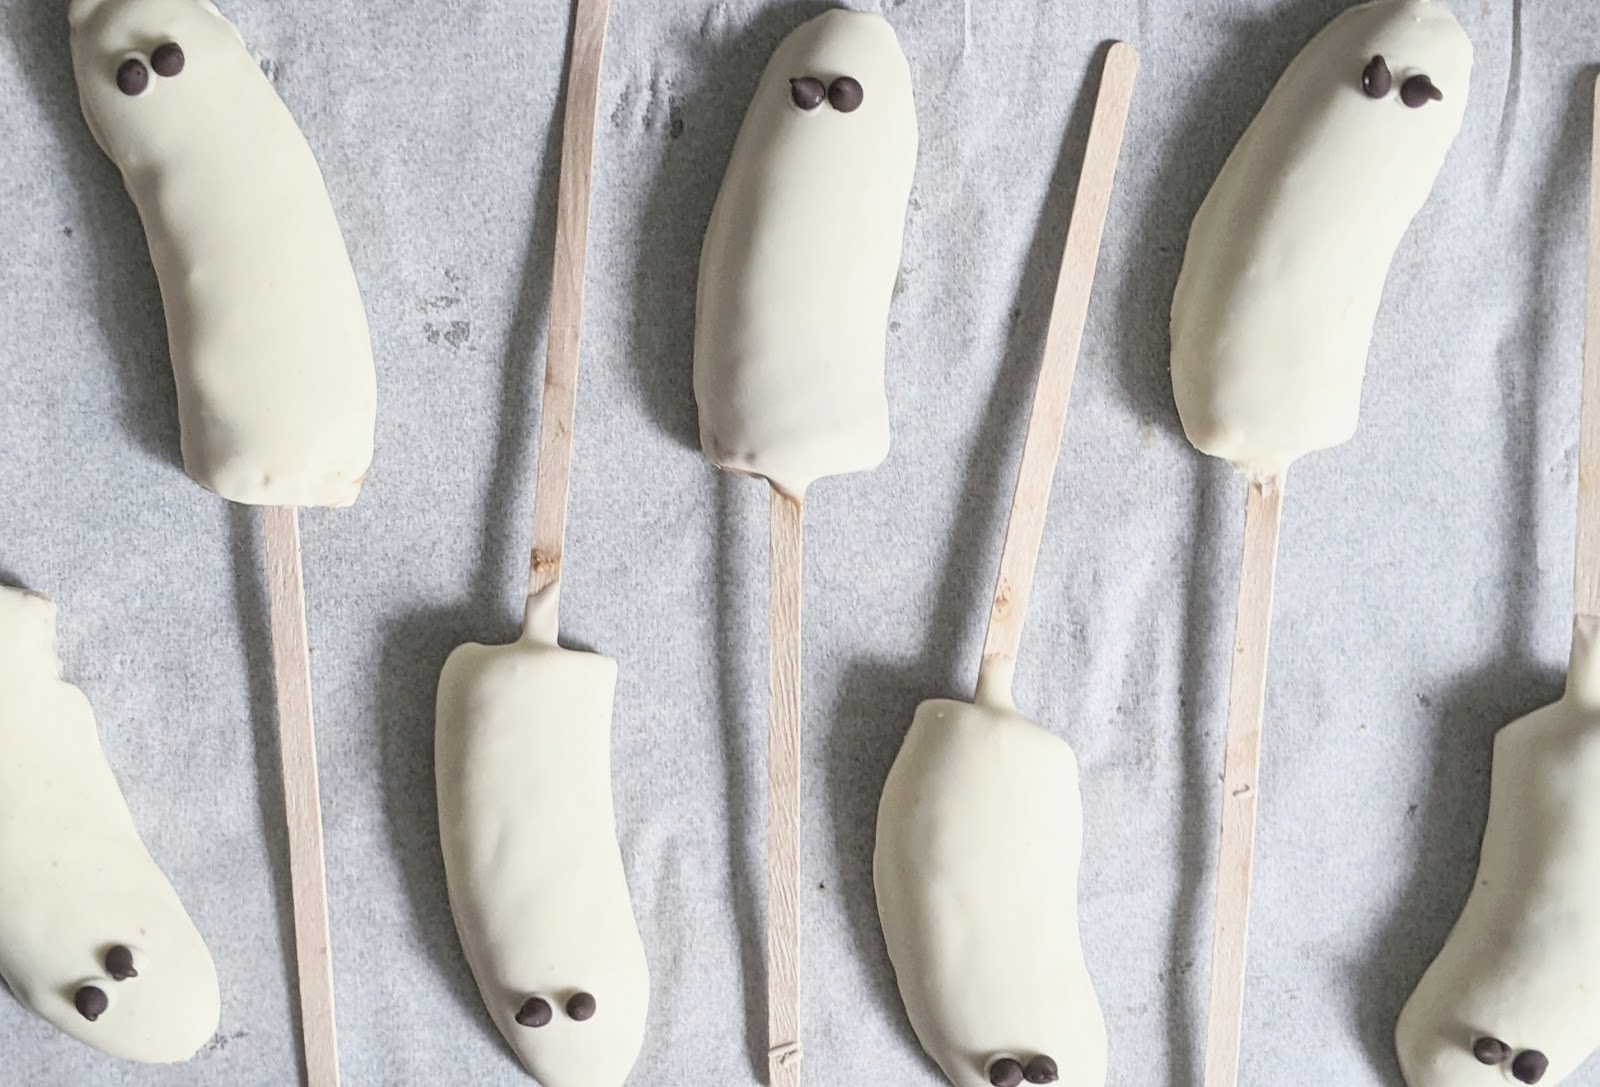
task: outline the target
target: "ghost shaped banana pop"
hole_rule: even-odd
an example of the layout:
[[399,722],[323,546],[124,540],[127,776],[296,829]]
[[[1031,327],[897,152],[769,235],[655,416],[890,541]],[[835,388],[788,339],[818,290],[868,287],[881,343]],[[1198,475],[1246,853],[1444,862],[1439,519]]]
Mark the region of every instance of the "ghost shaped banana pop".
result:
[[84,116],[97,143],[118,166],[143,224],[163,299],[177,395],[185,469],[196,482],[232,501],[262,505],[343,506],[354,502],[372,458],[377,384],[362,301],[320,170],[296,124],[234,29],[208,0],[72,0],[68,7],[72,60]]
[[909,67],[889,24],[879,16],[835,9],[798,26],[774,51],[746,114],[706,232],[699,271],[694,356],[694,382],[703,451],[719,467],[767,478],[779,490],[797,499],[817,477],[873,469],[890,447],[885,362],[888,311],[901,258],[902,236],[918,145]]
[[533,602],[522,639],[510,645],[465,644],[452,652],[441,675],[437,701],[436,770],[441,833],[450,902],[462,946],[491,1016],[528,1071],[545,1087],[621,1087],[642,1046],[649,995],[648,969],[616,836],[611,787],[610,734],[617,662],[604,656],[561,648],[544,616],[556,600],[553,588]]
[[1566,691],[1560,700],[1506,726],[1495,737],[1489,810],[1474,887],[1447,941],[1403,1009],[1396,1027],[1397,1055],[1408,1087],[1492,1087],[1509,1082],[1559,1084],[1600,1047],[1600,750],[1600,624],[1580,619],[1575,630]]
[[55,606],[43,596],[0,586],[0,790],[0,974],[20,1002],[69,1035],[115,1057],[158,1064],[187,1060],[213,1036],[219,1020],[218,982],[212,958],[174,891],[145,848],[99,743],[93,711],[81,691],[62,679],[55,646]]
[[1329,23],[1291,63],[1231,154],[1194,219],[1172,308],[1172,373],[1175,396],[1186,435],[1200,451],[1227,459],[1255,478],[1279,475],[1299,456],[1347,442],[1355,432],[1372,329],[1393,255],[1411,220],[1425,201],[1463,118],[1471,66],[1472,46],[1450,11],[1434,0],[1377,0],[1347,10]]

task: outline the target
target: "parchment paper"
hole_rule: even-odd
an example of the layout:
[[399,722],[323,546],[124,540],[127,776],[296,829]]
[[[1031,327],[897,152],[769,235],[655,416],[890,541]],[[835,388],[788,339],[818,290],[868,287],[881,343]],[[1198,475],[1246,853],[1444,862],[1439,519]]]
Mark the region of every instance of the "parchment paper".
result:
[[[1194,1084],[1203,1032],[1221,745],[1244,484],[1182,441],[1167,379],[1167,313],[1190,218],[1232,145],[1293,53],[1342,6],[1339,0],[1109,0],[1095,4],[889,0],[915,79],[923,142],[889,347],[895,448],[878,472],[818,484],[807,503],[804,1076],[809,1085],[942,1083],[908,1030],[877,927],[869,867],[878,792],[918,700],[968,696],[1103,42],[1125,37],[1144,55],[1018,674],[1018,705],[1077,749],[1088,818],[1082,921],[1120,1087]],[[1361,431],[1349,446],[1310,457],[1289,476],[1273,644],[1242,1083],[1398,1085],[1390,1038],[1397,1009],[1442,941],[1470,886],[1486,807],[1492,731],[1559,694],[1567,647],[1589,94],[1600,56],[1600,9],[1585,1],[1450,0],[1478,48],[1468,119],[1433,196],[1397,256],[1372,349]],[[325,171],[370,311],[382,395],[376,463],[357,507],[303,517],[344,1081],[350,1086],[527,1083],[481,1007],[448,917],[431,768],[434,681],[453,645],[514,635],[524,586],[568,9],[554,0],[228,0],[225,6],[305,129]],[[66,674],[87,692],[139,828],[211,944],[223,982],[222,1031],[188,1066],[150,1069],[102,1058],[0,997],[0,1084],[278,1086],[298,1082],[286,870],[258,513],[228,506],[183,477],[158,292],[133,207],[78,116],[60,0],[10,0],[0,58],[0,578],[58,599]],[[816,3],[616,0],[606,52],[563,619],[566,639],[620,660],[614,748],[618,828],[653,974],[653,1011],[634,1085],[751,1084],[764,1066],[765,488],[714,472],[697,453],[690,376],[694,276],[700,238],[741,115],[770,50]],[[1597,1062],[1571,1082],[1600,1085]]]

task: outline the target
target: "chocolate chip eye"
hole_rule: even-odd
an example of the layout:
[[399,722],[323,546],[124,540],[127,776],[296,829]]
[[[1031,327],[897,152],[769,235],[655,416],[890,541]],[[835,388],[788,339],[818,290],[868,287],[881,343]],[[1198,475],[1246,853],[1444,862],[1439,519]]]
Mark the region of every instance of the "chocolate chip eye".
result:
[[580,1022],[587,1021],[595,1015],[597,1006],[595,997],[587,992],[580,992],[573,995],[568,1001],[566,1007],[567,1014],[572,1020]]
[[76,1009],[87,1021],[94,1022],[108,1009],[109,1001],[105,992],[95,986],[82,986],[75,994],[74,1001]]
[[117,945],[108,949],[105,956],[104,963],[107,974],[115,981],[121,981],[139,976],[133,964],[133,956],[131,950],[125,946]]
[[1003,1057],[993,1061],[990,1065],[988,1071],[989,1080],[993,1087],[1017,1087],[1022,1083],[1024,1072],[1022,1065],[1012,1057]]
[[864,98],[864,90],[858,81],[848,76],[839,76],[829,86],[827,92],[828,100],[835,110],[844,113],[852,112],[861,106]]
[[1419,74],[1410,77],[1402,84],[1400,94],[1401,101],[1409,108],[1418,108],[1430,101],[1442,101],[1443,94],[1426,75]]
[[1535,1050],[1525,1050],[1517,1055],[1512,1064],[1512,1075],[1519,1081],[1526,1084],[1536,1084],[1542,1079],[1548,1068],[1548,1059],[1542,1052]]
[[1382,55],[1375,55],[1362,71],[1362,89],[1367,96],[1374,99],[1381,99],[1388,95],[1393,85],[1392,75]]
[[1024,1078],[1031,1084],[1048,1084],[1056,1082],[1059,1078],[1059,1072],[1056,1062],[1047,1055],[1038,1055],[1029,1061],[1024,1070]]
[[515,1019],[520,1025],[531,1028],[543,1027],[551,1022],[554,1013],[549,1002],[540,997],[534,996],[527,999],[516,1014]]
[[159,46],[150,56],[151,66],[157,75],[168,78],[178,75],[184,68],[185,58],[182,48],[175,42],[168,42]]
[[826,90],[820,80],[809,77],[790,79],[791,97],[795,105],[804,110],[810,111],[819,107],[827,95]]
[[1473,1056],[1481,1063],[1487,1065],[1498,1065],[1507,1059],[1511,1054],[1511,1048],[1504,1042],[1494,1037],[1486,1036],[1475,1040],[1472,1047]]
[[128,58],[116,70],[116,83],[123,94],[130,96],[137,96],[145,91],[149,82],[149,71],[143,62],[135,58]]

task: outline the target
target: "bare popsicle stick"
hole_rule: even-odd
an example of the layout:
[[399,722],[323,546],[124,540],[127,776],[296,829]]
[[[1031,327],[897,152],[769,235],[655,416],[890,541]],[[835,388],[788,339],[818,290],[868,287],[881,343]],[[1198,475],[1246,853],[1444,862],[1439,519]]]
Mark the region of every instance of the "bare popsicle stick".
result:
[[1574,587],[1574,616],[1600,617],[1600,80],[1597,79],[1592,118],[1593,129],[1589,183],[1588,242],[1586,260],[1587,293],[1585,311],[1578,475],[1578,500]]
[[773,488],[770,509],[768,761],[768,954],[769,1084],[773,1087],[794,1087],[800,1083],[799,1005],[800,999],[800,936],[799,925],[800,869],[801,627],[803,539],[803,503]]
[[1250,480],[1247,491],[1243,550],[1228,705],[1221,823],[1204,1080],[1207,1087],[1232,1087],[1237,1081],[1243,1007],[1249,910],[1269,638],[1284,479],[1279,476]]
[[270,619],[290,865],[291,888],[303,1042],[308,1087],[337,1087],[339,1080],[329,922],[305,604],[297,508],[266,507],[264,513]]
[[596,120],[604,44],[610,0],[576,0],[563,125],[556,226],[539,439],[532,547],[528,595],[530,601],[551,586],[553,598],[538,613],[551,629],[540,632],[554,642],[558,617],[554,593],[558,594],[571,466]]
[[1130,45],[1114,42],[1106,57],[1069,226],[1002,554],[983,650],[980,684],[996,693],[1002,684],[1007,700],[1035,570],[1107,212],[1138,64],[1138,55]]

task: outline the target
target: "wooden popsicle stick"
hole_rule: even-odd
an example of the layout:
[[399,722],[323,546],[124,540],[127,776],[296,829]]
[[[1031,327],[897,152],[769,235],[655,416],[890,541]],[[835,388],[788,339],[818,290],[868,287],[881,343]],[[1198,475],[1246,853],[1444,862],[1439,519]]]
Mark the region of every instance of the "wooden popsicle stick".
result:
[[1593,106],[1586,265],[1586,292],[1578,470],[1578,500],[1574,587],[1574,616],[1600,618],[1600,80],[1597,80]]
[[[563,127],[547,343],[539,435],[533,533],[528,594],[531,601],[546,590],[558,594],[571,466],[595,133],[604,44],[610,0],[576,0]],[[549,640],[555,641],[558,602],[552,598],[538,612],[540,623],[548,625]]]
[[1284,480],[1279,476],[1250,480],[1247,492],[1243,549],[1228,705],[1222,810],[1204,1078],[1205,1087],[1232,1087],[1237,1081],[1243,1009],[1247,939],[1269,637]]
[[797,1087],[800,1081],[800,931],[799,927],[800,867],[801,626],[803,539],[803,503],[773,488],[770,509],[768,765],[768,961],[769,1083],[772,1087]]
[[1068,230],[1001,558],[996,588],[984,643],[980,683],[986,695],[1002,695],[1009,702],[1010,677],[1016,661],[1057,461],[1116,169],[1138,65],[1138,55],[1130,45],[1114,42],[1106,57]]
[[339,1079],[329,921],[303,579],[297,510],[293,507],[267,507],[264,516],[270,620],[290,865],[290,874],[301,1023],[308,1087],[338,1087]]

